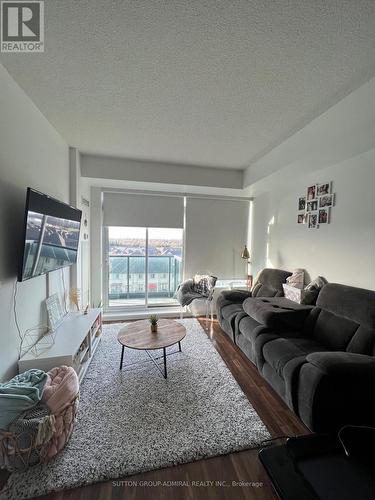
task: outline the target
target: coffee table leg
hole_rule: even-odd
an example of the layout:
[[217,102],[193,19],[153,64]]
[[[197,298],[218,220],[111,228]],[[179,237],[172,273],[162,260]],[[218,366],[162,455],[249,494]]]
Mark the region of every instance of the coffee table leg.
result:
[[124,346],[122,346],[121,360],[120,365],[120,370],[122,370],[123,363],[124,351]]
[[180,341],[178,342],[179,348],[179,352],[181,352],[182,351],[181,346],[181,342]]
[[167,368],[166,353],[166,349],[164,346],[163,350],[164,364],[164,378],[167,378]]

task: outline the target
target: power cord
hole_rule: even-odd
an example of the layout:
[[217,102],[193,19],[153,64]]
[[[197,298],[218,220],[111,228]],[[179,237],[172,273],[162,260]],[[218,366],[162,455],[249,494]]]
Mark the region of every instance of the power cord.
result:
[[64,270],[65,269],[61,268],[61,272],[63,288],[63,302],[64,306],[65,314],[69,314],[68,313],[66,302],[66,290],[64,274]]
[[18,284],[18,280],[16,279],[15,281],[13,295],[13,303],[14,319],[18,334],[20,340],[19,353],[19,357],[22,357],[21,356],[23,341],[24,340],[22,335],[18,320],[17,309],[17,300]]
[[[26,329],[24,333],[22,333],[19,323],[17,309],[17,300],[18,284],[18,280],[16,280],[14,285],[13,300],[13,304],[14,320],[20,341],[19,350],[18,354],[20,359],[24,353],[22,349],[25,339],[30,332],[37,330],[48,329],[48,326],[43,324],[39,324],[33,327]],[[34,346],[26,346],[29,347],[25,350],[27,351]]]

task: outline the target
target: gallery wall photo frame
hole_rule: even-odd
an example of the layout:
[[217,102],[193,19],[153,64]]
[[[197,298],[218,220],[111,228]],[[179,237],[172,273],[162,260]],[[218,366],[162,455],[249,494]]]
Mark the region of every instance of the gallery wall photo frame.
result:
[[319,197],[319,208],[332,207],[334,206],[335,202],[335,194],[331,193]]
[[318,200],[311,200],[313,201],[308,201],[306,207],[306,212],[316,212],[318,209]]
[[318,216],[318,224],[329,224],[330,220],[330,207],[325,208],[319,209]]
[[299,197],[298,202],[298,211],[305,211],[306,207],[306,196],[302,196],[304,197]]
[[317,197],[319,197],[325,195],[331,194],[332,190],[332,181],[324,183],[318,184],[317,185],[317,192],[316,190]]
[[308,228],[310,229],[317,228],[318,226],[318,213],[316,212],[312,213],[311,212],[308,216]]
[[317,196],[317,186],[315,183],[307,188],[306,197],[307,202],[310,201],[315,200]]
[[297,215],[297,223],[300,224],[306,224],[307,220],[307,216],[308,217],[306,213],[301,213]]
[[300,196],[298,199],[298,205],[297,224],[306,224],[309,229],[317,229],[321,225],[326,225],[331,223],[331,211],[336,202],[336,195],[332,189],[332,181],[326,181],[324,182],[312,184],[307,187],[305,196]]

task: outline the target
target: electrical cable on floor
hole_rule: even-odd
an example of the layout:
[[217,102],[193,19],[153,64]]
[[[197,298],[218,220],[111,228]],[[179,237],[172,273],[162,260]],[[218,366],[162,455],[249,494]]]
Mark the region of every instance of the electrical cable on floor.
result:
[[268,446],[272,445],[273,442],[282,439],[286,439],[295,438],[298,436],[281,435],[275,437],[263,440],[260,445],[262,447]]
[[259,450],[261,449],[272,445],[274,441],[276,441],[282,439],[286,439],[295,438],[298,436],[279,435],[281,436],[276,436],[276,437],[263,440],[258,444],[254,446],[245,449],[250,450]]

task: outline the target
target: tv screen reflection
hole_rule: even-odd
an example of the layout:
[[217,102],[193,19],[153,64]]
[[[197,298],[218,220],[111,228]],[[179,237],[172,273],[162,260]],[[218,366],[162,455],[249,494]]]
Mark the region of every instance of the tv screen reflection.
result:
[[73,264],[76,262],[79,243],[80,222],[43,214],[29,210],[27,216],[25,246],[23,272],[23,280],[28,279],[49,272],[53,270]]

